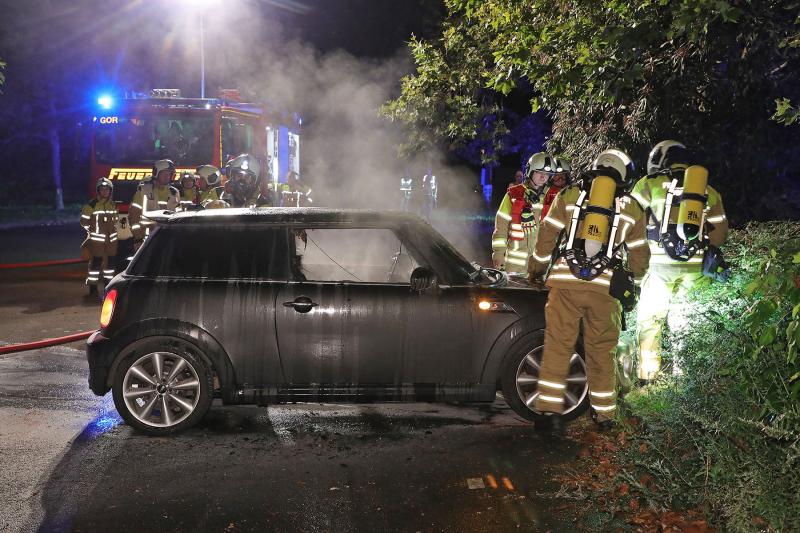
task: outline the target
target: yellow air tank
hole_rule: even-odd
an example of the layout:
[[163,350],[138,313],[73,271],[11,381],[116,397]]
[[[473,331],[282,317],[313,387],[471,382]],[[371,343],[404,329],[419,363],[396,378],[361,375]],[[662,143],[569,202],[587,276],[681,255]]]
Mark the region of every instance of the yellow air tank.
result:
[[[587,257],[592,257],[597,254],[608,240],[610,219],[601,213],[589,212],[585,217],[579,238],[584,239],[584,247]],[[588,205],[613,211],[614,200],[616,193],[616,180],[607,176],[599,175],[594,178],[590,189]]]
[[705,197],[708,177],[708,170],[704,167],[697,165],[692,165],[685,170],[682,196],[680,203],[677,224],[677,232],[679,237],[687,242],[695,239],[700,236],[702,216],[706,204],[700,197]]

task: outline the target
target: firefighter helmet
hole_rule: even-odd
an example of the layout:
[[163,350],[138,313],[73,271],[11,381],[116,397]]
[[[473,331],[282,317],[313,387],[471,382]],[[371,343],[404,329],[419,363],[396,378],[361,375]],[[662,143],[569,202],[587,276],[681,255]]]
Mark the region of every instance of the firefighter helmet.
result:
[[181,187],[185,189],[189,189],[194,188],[194,175],[189,172],[182,172],[181,177]]
[[226,168],[226,173],[229,180],[234,179],[236,174],[243,174],[249,176],[253,184],[257,183],[260,176],[260,164],[255,156],[248,154],[241,154],[227,163]]
[[600,153],[592,164],[592,170],[596,174],[600,171],[608,173],[610,177],[614,178],[619,186],[627,187],[632,183],[635,177],[635,165],[627,154],[617,149],[609,149]]
[[99,192],[100,188],[103,187],[107,187],[113,192],[114,185],[113,182],[106,177],[102,177],[97,180],[96,187],[96,191]]
[[558,156],[551,156],[552,168],[551,172],[558,173],[563,172],[570,173],[572,169],[570,164],[567,160],[562,157]]
[[196,173],[200,178],[204,179],[209,187],[215,187],[219,185],[221,179],[219,170],[217,167],[210,165],[202,165],[196,168]]
[[532,155],[527,162],[525,177],[530,178],[535,171],[548,172],[548,173],[553,171],[553,163],[552,158],[547,152],[540,152]]
[[[649,153],[647,164],[647,170],[648,174],[653,174],[669,166],[670,160],[675,158],[678,153],[686,153],[686,149],[685,145],[678,141],[674,140],[665,140],[656,144]],[[673,160],[672,163],[677,162]]]
[[152,179],[156,179],[161,171],[167,170],[172,174],[176,173],[176,168],[174,162],[168,159],[162,159],[154,162],[152,172]]

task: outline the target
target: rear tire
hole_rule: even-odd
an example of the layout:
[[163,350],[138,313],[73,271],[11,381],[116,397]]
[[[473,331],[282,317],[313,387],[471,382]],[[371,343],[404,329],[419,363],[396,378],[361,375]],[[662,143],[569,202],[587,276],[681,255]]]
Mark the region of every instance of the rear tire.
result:
[[213,389],[213,375],[205,361],[201,350],[189,342],[173,337],[150,337],[131,344],[117,367],[113,382],[113,397],[116,408],[123,419],[136,430],[149,435],[158,436],[173,434],[192,427],[204,417],[211,405]]
[[[520,416],[535,423],[539,427],[546,429],[553,425],[553,416],[543,414],[533,408],[538,391],[538,375],[544,343],[544,330],[537,330],[521,339],[510,348],[501,365],[500,373],[502,393],[508,405]],[[567,400],[564,413],[559,417],[563,421],[568,421],[576,418],[585,412],[589,406],[588,383],[586,379],[586,369],[580,340],[571,359],[567,390]]]

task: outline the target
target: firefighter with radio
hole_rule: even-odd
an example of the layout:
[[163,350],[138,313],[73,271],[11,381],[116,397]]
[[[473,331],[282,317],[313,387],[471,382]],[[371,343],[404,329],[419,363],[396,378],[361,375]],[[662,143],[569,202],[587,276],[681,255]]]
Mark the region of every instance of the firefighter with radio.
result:
[[96,295],[98,291],[98,285],[102,278],[107,284],[115,274],[115,260],[118,238],[116,226],[119,216],[116,205],[113,200],[113,182],[103,176],[97,181],[96,188],[97,195],[82,208],[80,223],[87,233],[87,237],[82,246],[82,256],[88,260],[88,271],[86,282],[89,288],[89,295]]
[[154,162],[151,176],[145,177],[139,185],[130,205],[129,216],[129,224],[134,237],[134,250],[138,250],[144,240],[155,226],[155,222],[147,218],[147,211],[166,210],[175,211],[180,204],[180,194],[177,188],[170,185],[176,173],[175,165],[171,160],[163,159]]
[[[550,290],[545,310],[546,328],[535,409],[544,415],[562,413],[573,398],[568,392],[567,376],[581,326],[582,330],[591,407],[600,429],[611,427],[616,409],[615,354],[622,323],[622,312],[635,306],[637,287],[647,270],[650,252],[646,242],[646,219],[641,207],[626,191],[632,182],[635,166],[625,153],[613,149],[602,152],[593,163],[592,169],[579,183],[560,192],[542,223],[529,270],[532,283],[539,284],[552,263],[546,282]],[[546,426],[553,418],[541,415],[540,422]]]
[[225,191],[220,198],[232,207],[252,207],[271,206],[270,198],[261,194],[259,189],[260,173],[260,164],[255,156],[248,154],[242,154],[228,161],[226,168],[227,181]]
[[492,237],[492,256],[494,267],[512,273],[527,274],[529,257],[533,254],[536,240],[536,232],[542,216],[546,213],[554,197],[568,181],[571,168],[565,160],[554,157],[544,151],[531,155],[528,161],[525,180],[521,183],[509,187],[497,212],[495,220],[495,227]]
[[730,271],[719,250],[727,238],[728,224],[720,194],[708,184],[708,172],[705,167],[693,164],[693,156],[682,143],[674,140],[665,140],[655,145],[648,157],[647,175],[637,182],[631,194],[647,212],[647,240],[651,253],[649,273],[642,287],[642,302],[637,312],[637,334],[639,346],[639,377],[644,383],[656,377],[661,368],[661,337],[665,321],[672,307],[680,304],[689,289],[704,275],[720,281],[726,281]]

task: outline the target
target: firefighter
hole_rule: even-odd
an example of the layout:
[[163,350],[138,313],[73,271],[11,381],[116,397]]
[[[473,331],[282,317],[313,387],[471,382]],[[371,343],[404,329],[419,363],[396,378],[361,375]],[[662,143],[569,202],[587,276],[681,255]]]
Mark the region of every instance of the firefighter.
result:
[[199,204],[199,191],[196,185],[195,178],[193,174],[185,170],[181,175],[179,192],[180,196],[180,207],[183,211],[195,209]]
[[526,178],[522,184],[510,186],[496,214],[495,227],[492,238],[492,257],[495,268],[502,269],[512,273],[527,274],[529,257],[534,253],[536,231],[544,209],[544,200],[547,200],[547,207],[560,189],[555,184],[548,186],[555,176],[560,176],[562,187],[568,178],[570,167],[566,161],[556,158],[545,152],[539,152],[531,156],[528,161]]
[[425,174],[422,179],[423,203],[421,215],[425,218],[428,219],[438,203],[438,181],[436,176],[431,174]]
[[148,219],[146,215],[148,211],[165,210],[175,211],[180,204],[180,195],[178,190],[170,184],[176,173],[175,165],[170,159],[154,161],[152,175],[144,178],[139,185],[130,205],[129,216],[129,223],[134,236],[134,250],[138,250],[144,240],[150,233],[156,222]]
[[228,162],[226,166],[227,184],[231,184],[226,189],[221,198],[232,207],[258,207],[271,205],[270,199],[259,192],[260,170],[260,164],[255,156],[248,154],[241,154]]
[[112,279],[115,273],[115,258],[117,251],[117,237],[116,225],[118,218],[118,212],[113,199],[113,182],[102,176],[96,183],[96,197],[90,201],[83,207],[80,219],[81,226],[87,231],[87,237],[82,246],[82,255],[89,258],[88,271],[86,281],[90,295],[96,295],[101,278],[107,283]]
[[[691,165],[693,157],[683,144],[674,140],[665,140],[655,145],[648,158],[647,175],[637,182],[631,194],[645,210],[648,218],[647,239],[651,254],[649,274],[642,287],[642,302],[637,312],[637,334],[639,346],[639,378],[644,382],[651,380],[659,373],[661,365],[661,338],[663,326],[670,311],[679,305],[687,292],[705,273],[713,278],[727,279],[727,268],[718,250],[725,242],[728,232],[728,223],[720,194],[707,183],[707,171],[702,167]],[[699,216],[693,232],[683,231],[690,216]],[[683,204],[695,203],[695,214]]]
[[287,183],[281,186],[281,205],[285,207],[310,207],[313,203],[313,199],[311,195],[312,191],[306,184],[301,182],[299,174],[293,171],[289,171],[287,175]]
[[[571,401],[567,391],[567,375],[579,332],[582,326],[589,392],[595,420],[601,429],[611,428],[616,407],[615,376],[615,353],[621,326],[623,305],[629,311],[635,302],[636,287],[646,272],[650,253],[645,240],[646,223],[643,210],[626,192],[634,174],[634,165],[628,156],[619,150],[605,150],[595,161],[589,174],[578,184],[563,190],[558,194],[539,231],[534,258],[530,265],[531,283],[539,284],[551,261],[551,252],[556,254],[546,281],[550,290],[545,310],[546,325],[543,356],[539,376],[536,410],[544,414],[563,412],[566,401]],[[552,417],[541,417],[544,426]],[[557,242],[560,246],[553,252]]]
[[[202,165],[196,168],[196,186],[199,193],[198,201],[200,206],[208,207],[210,203],[220,199],[220,185],[221,177],[219,169],[212,165]],[[221,204],[215,204],[218,206]]]
[[401,202],[400,211],[409,211],[410,209],[411,202],[413,190],[413,179],[410,175],[406,174],[400,179]]

